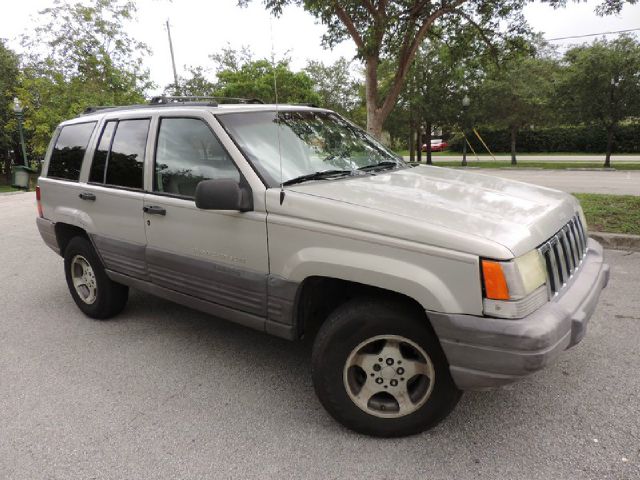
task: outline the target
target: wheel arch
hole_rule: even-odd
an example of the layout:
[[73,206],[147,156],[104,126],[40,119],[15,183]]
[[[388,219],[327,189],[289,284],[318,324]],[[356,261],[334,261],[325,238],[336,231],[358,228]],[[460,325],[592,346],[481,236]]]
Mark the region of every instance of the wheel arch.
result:
[[354,298],[361,297],[381,298],[404,304],[415,311],[419,315],[424,317],[425,325],[435,334],[425,310],[418,300],[403,293],[373,285],[335,277],[315,275],[308,277],[302,281],[297,290],[294,306],[294,320],[296,324],[296,330],[300,338],[313,338],[332,311]]
[[70,224],[62,222],[57,222],[54,227],[56,238],[60,251],[60,255],[64,257],[65,251],[71,239],[77,236],[85,238],[91,242],[91,240],[87,232],[83,228]]
[[452,282],[463,276],[466,284],[470,284],[468,275],[476,272],[475,265],[466,264],[466,270],[458,271],[452,267],[464,265],[459,262],[443,262],[443,258],[433,262],[421,257],[418,263],[403,259],[363,252],[352,251],[346,252],[330,248],[312,247],[298,252],[287,259],[281,271],[284,278],[299,285],[294,312],[299,315],[298,307],[304,304],[303,299],[309,284],[322,283],[315,288],[320,291],[328,289],[333,293],[327,296],[328,303],[334,302],[334,297],[341,298],[342,294],[336,285],[341,285],[349,291],[368,289],[372,292],[382,293],[410,300],[420,306],[422,311],[428,310],[442,312],[462,312],[468,309],[468,301],[454,294]]

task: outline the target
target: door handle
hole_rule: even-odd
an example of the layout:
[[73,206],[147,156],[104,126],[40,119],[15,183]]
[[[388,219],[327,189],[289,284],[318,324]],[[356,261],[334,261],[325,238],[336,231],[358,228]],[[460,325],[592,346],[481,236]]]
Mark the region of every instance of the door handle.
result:
[[84,200],[95,201],[96,199],[96,198],[95,194],[87,192],[81,192],[78,197]]
[[143,211],[148,214],[157,215],[166,215],[166,211],[164,208],[157,206],[143,206]]

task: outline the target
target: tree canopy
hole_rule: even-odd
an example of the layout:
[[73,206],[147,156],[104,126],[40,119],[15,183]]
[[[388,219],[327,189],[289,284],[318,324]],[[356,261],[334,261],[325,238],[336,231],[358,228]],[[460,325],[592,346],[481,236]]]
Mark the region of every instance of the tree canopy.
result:
[[[367,115],[367,128],[374,136],[381,137],[383,123],[393,109],[400,94],[412,63],[424,39],[437,26],[446,21],[446,35],[453,36],[473,26],[486,41],[499,34],[500,26],[505,27],[509,36],[517,36],[528,30],[521,12],[527,0],[444,0],[440,2],[417,0],[350,0],[339,2],[332,0],[262,0],[265,7],[278,16],[288,4],[301,6],[328,27],[322,42],[330,47],[347,39],[353,40],[357,50],[357,56],[365,63],[365,79]],[[379,88],[378,71],[382,59],[386,59],[395,65],[393,77],[386,92],[382,95]],[[601,14],[619,12],[625,0],[605,0],[598,9]],[[563,6],[567,0],[550,0],[554,6]],[[247,5],[252,0],[238,0],[239,5]],[[629,0],[632,4],[638,0]]]
[[4,159],[3,167],[7,175],[9,172],[8,164],[9,158],[8,151],[14,147],[16,128],[14,118],[14,112],[12,111],[13,99],[16,94],[19,78],[19,58],[17,54],[7,47],[4,40],[0,38],[0,158]]
[[119,0],[93,0],[89,5],[56,0],[53,7],[40,11],[39,22],[32,34],[23,37],[23,46],[31,53],[25,57],[20,88],[17,93],[25,106],[25,127],[31,139],[31,146],[35,155],[43,155],[52,132],[60,121],[76,115],[89,105],[119,105],[143,102],[145,92],[151,85],[148,72],[142,65],[143,54],[150,52],[148,47],[127,33],[127,22],[132,19],[136,11],[134,2]]
[[519,55],[509,59],[503,65],[490,65],[483,80],[476,93],[479,101],[479,110],[483,118],[479,119],[486,125],[501,127],[508,129],[511,137],[511,163],[516,165],[516,142],[518,132],[522,127],[549,122],[553,118],[552,104],[553,81],[558,66],[554,60],[547,58],[539,58],[529,55]]
[[610,166],[610,157],[614,144],[616,127],[627,117],[640,117],[640,43],[629,36],[622,36],[615,40],[597,40],[590,45],[576,47],[567,51],[564,57],[565,72],[558,85],[556,97],[565,119],[581,121],[588,124],[605,128],[608,136],[605,166]]
[[[241,98],[258,99],[268,103],[273,103],[277,100],[281,103],[305,103],[318,104],[321,100],[319,93],[315,90],[313,81],[305,71],[295,72],[290,69],[290,59],[284,58],[274,61],[267,59],[254,59],[253,54],[247,47],[236,50],[226,46],[218,53],[209,56],[213,62],[214,78],[210,79],[207,71],[201,67],[189,68],[190,75],[180,80],[181,84],[178,89],[182,95],[232,97]],[[171,83],[164,91],[176,90]],[[277,99],[275,87],[277,83]]]

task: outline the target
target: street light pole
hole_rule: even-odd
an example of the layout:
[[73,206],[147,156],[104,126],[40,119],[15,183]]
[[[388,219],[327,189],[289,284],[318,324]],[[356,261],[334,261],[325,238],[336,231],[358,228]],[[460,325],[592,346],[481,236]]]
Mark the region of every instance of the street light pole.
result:
[[467,120],[467,112],[470,105],[470,99],[466,94],[462,100],[463,116],[462,121],[463,143],[463,151],[462,166],[465,167],[467,166],[467,141],[465,132]]
[[15,96],[13,100],[14,104],[13,109],[17,119],[21,146],[24,165],[26,167],[28,167],[28,162],[25,145],[23,131],[23,118],[24,120],[23,110],[20,102],[18,98]]

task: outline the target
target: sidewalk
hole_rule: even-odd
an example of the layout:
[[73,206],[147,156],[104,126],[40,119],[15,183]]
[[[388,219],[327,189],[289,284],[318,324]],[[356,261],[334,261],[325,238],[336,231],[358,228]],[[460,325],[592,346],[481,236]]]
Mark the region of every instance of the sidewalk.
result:
[[[548,155],[523,155],[517,155],[517,161],[558,162],[593,162],[597,164],[604,164],[605,154],[556,155],[558,154]],[[620,155],[612,154],[611,161],[615,168],[615,163],[632,162],[640,162],[640,155]],[[437,155],[432,156],[434,163],[441,161],[462,161],[462,153],[452,153],[443,156]],[[479,160],[471,153],[467,153],[467,160],[470,166],[475,162],[494,161],[494,158],[485,153],[478,155]],[[511,161],[510,155],[495,155],[495,161]],[[426,158],[426,153],[423,153],[422,160],[424,162]],[[409,161],[409,156],[404,156],[405,161]]]
[[565,170],[513,170],[484,168],[472,169],[468,170],[482,174],[491,175],[531,183],[572,193],[592,193],[640,196],[640,171],[587,171]]

